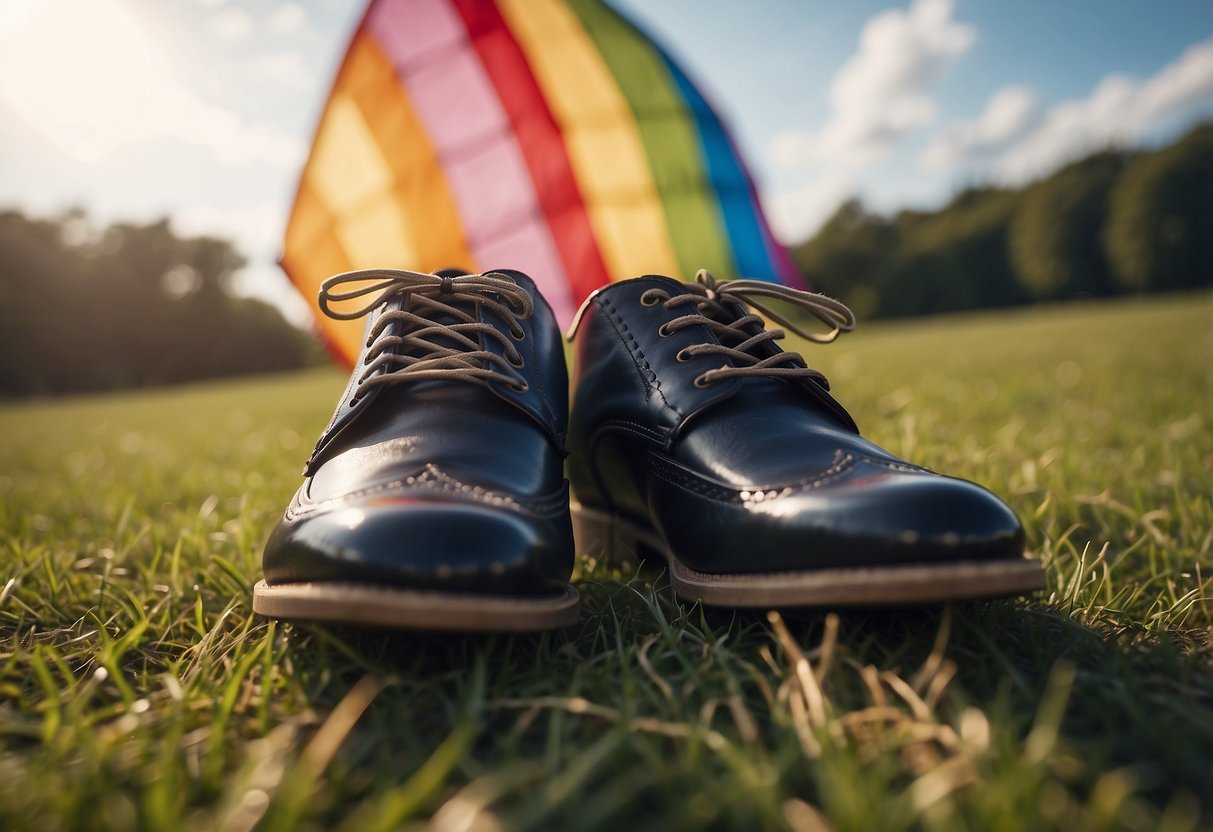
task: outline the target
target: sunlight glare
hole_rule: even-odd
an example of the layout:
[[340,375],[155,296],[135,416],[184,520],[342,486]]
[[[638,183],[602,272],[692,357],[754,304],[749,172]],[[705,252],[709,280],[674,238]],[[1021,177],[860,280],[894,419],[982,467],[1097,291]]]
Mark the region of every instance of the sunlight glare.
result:
[[6,16],[0,30],[0,96],[32,127],[80,161],[93,161],[149,133],[145,120],[154,117],[149,105],[153,96],[153,63],[149,40],[125,5],[115,0],[91,0],[85,4],[68,0],[48,0],[26,5],[22,15]]

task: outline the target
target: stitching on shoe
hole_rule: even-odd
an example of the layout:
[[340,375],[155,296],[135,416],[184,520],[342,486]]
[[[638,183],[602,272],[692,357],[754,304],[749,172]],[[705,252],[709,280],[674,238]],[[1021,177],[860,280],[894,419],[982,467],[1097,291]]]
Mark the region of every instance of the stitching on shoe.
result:
[[698,479],[684,472],[666,465],[658,461],[656,457],[651,457],[650,472],[655,476],[672,484],[713,500],[724,502],[740,502],[740,497],[737,491],[729,489]]
[[546,389],[543,379],[543,373],[539,371],[540,364],[539,359],[535,334],[535,327],[532,323],[529,339],[526,339],[529,343],[534,377],[544,406],[555,432],[561,436],[561,444],[564,445],[564,434],[558,428],[558,420]]
[[941,476],[934,471],[907,463],[900,463],[874,458],[864,454],[838,451],[830,466],[816,477],[783,485],[750,489],[732,489],[700,478],[653,452],[649,456],[649,470],[655,476],[677,486],[717,501],[750,504],[759,503],[820,487],[841,477],[862,462],[899,471]]
[[606,420],[597,425],[591,437],[595,440],[601,434],[610,430],[614,430],[635,435],[645,439],[652,440],[664,444],[667,432],[650,428],[635,422],[620,419],[618,420]]
[[406,486],[421,486],[463,496],[495,506],[519,507],[518,501],[507,495],[502,495],[479,486],[472,486],[444,473],[435,464],[427,463],[425,468],[419,475],[410,475],[403,480]]
[[315,503],[304,504],[297,493],[285,513],[286,519],[296,519],[331,507],[355,498],[391,491],[405,490],[411,487],[420,487],[438,491],[494,507],[528,512],[537,515],[553,514],[566,508],[568,499],[567,481],[561,489],[551,494],[520,501],[513,497],[462,482],[444,472],[432,463],[427,463],[425,468],[420,474],[347,493],[340,497]]
[[864,454],[859,454],[859,458],[870,464],[886,467],[894,470],[915,473],[923,473],[939,476],[942,476],[937,472],[927,468],[907,463],[898,463],[869,456]]
[[706,481],[651,452],[649,470],[653,475],[674,485],[720,502],[752,504],[787,496],[819,487],[842,476],[854,468],[858,457],[851,453],[837,452],[832,465],[816,477],[780,486],[751,489],[733,489]]
[[456,493],[477,499],[490,501],[494,505],[504,505],[514,508],[522,507],[531,512],[540,514],[549,513],[562,507],[566,500],[565,487],[553,494],[541,496],[520,501],[513,497],[465,483],[447,474],[430,462],[423,473],[414,478],[405,478],[405,485],[423,484],[452,493]]
[[638,373],[646,389],[656,392],[666,407],[672,411],[680,420],[683,415],[681,411],[670,403],[661,389],[661,382],[657,375],[652,369],[638,343],[626,323],[616,310],[610,300],[604,297],[600,297],[597,302],[631,354]]

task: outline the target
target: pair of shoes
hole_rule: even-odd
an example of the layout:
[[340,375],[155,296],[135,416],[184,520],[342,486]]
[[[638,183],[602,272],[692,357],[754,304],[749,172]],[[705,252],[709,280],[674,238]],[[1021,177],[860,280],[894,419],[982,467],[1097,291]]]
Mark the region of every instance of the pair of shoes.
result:
[[[307,464],[304,481],[266,545],[253,609],[266,616],[384,627],[461,631],[534,631],[565,627],[579,620],[579,595],[570,582],[575,553],[664,557],[675,592],[692,601],[737,607],[891,605],[1015,594],[1043,587],[1041,566],[1023,557],[1023,530],[1012,511],[984,488],[909,464],[864,439],[819,372],[775,343],[784,331],[767,329],[756,311],[812,340],[827,340],[855,323],[844,305],[822,296],[757,281],[717,282],[703,271],[692,284],[652,275],[609,285],[587,298],[573,323],[577,378],[571,414],[563,342],[552,312],[527,276],[511,269],[476,275],[369,269],[329,278],[321,289],[321,307],[334,318],[367,317],[366,343],[349,385]],[[798,305],[835,328],[827,337],[807,335],[764,305],[768,296]],[[331,305],[361,300],[363,308],[340,312]]]

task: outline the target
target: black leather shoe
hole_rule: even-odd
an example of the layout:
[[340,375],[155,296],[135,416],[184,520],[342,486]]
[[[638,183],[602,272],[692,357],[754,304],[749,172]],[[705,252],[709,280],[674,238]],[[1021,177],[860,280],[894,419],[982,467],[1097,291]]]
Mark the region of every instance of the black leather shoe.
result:
[[[578,592],[568,583],[574,558],[567,482],[563,473],[568,387],[562,339],[554,317],[528,277],[512,270],[470,276],[448,271],[434,275],[394,270],[370,270],[331,277],[321,289],[321,306],[330,316],[345,319],[368,315],[366,345],[340,403],[307,464],[304,481],[266,545],[263,560],[265,578],[254,590],[254,610],[268,616],[403,628],[491,631],[540,630],[570,625],[579,618]],[[362,309],[336,312],[330,304],[375,295]],[[337,293],[346,283],[360,287]]]
[[[767,330],[753,308],[811,340],[827,341],[855,324],[848,308],[829,298],[757,281],[716,282],[702,271],[693,285],[654,275],[613,284],[593,294],[581,308],[570,335],[576,343],[576,384],[570,428],[570,478],[578,501],[573,508],[578,548],[587,554],[660,553],[668,562],[672,585],[681,596],[711,604],[745,607],[908,604],[1019,593],[1044,587],[1041,564],[1023,557],[1023,531],[1014,513],[990,492],[970,482],[942,476],[902,460],[861,437],[852,418],[831,396],[826,378],[774,343],[783,330]],[[777,297],[800,306],[835,328],[826,336],[809,336],[762,304],[762,297]]]

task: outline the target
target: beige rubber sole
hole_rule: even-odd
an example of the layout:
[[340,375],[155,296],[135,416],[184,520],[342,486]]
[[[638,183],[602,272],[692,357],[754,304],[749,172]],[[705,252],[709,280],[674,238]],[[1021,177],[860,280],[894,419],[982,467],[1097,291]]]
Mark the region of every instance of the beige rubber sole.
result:
[[708,605],[761,608],[913,605],[1014,595],[1036,591],[1046,587],[1042,564],[1026,558],[1012,561],[917,564],[882,567],[842,568],[750,574],[711,574],[698,572],[680,563],[654,532],[636,527],[619,517],[574,504],[572,509],[575,540],[579,553],[602,556],[611,561],[642,559],[645,546],[665,556],[672,586],[678,595]]
[[275,618],[369,627],[447,632],[532,632],[563,628],[577,623],[580,617],[579,592],[570,584],[559,597],[534,599],[452,594],[348,583],[295,583],[270,586],[263,579],[254,586],[253,608],[256,613]]

